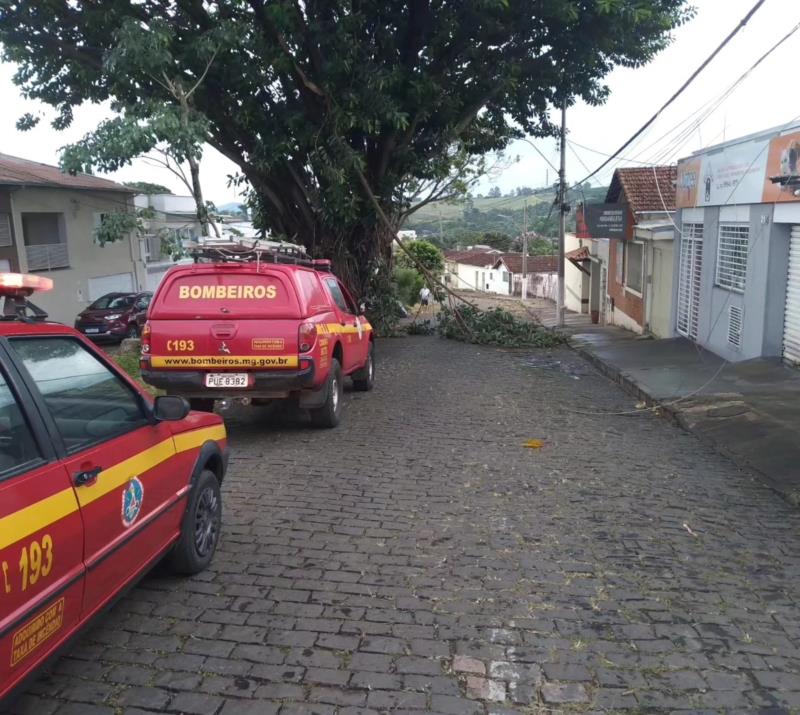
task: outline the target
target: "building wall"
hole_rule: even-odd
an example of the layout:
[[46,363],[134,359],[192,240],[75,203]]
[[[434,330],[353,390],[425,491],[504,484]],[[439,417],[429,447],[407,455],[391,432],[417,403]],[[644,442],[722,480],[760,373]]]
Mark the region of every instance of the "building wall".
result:
[[644,321],[643,314],[643,298],[624,287],[624,242],[617,240],[611,240],[609,248],[608,294],[613,303],[613,319],[615,325],[619,325],[635,332],[641,333]]
[[17,240],[21,270],[28,271],[23,234],[21,214],[29,212],[57,212],[62,214],[69,255],[69,267],[35,273],[49,277],[55,282],[52,291],[35,295],[33,302],[48,312],[51,320],[71,324],[77,314],[89,304],[89,279],[130,272],[134,289],[142,289],[146,281],[138,241],[132,238],[101,247],[94,242],[94,231],[98,214],[123,210],[129,199],[123,194],[104,192],[35,188],[25,188],[13,192],[11,200],[14,230]]
[[[773,223],[773,204],[756,204],[744,206],[710,207],[703,209],[703,257],[697,343],[732,362],[766,356],[780,356],[782,349],[784,305],[785,301],[790,225]],[[716,285],[717,257],[720,221],[749,223],[749,242],[744,293],[739,293]],[[743,319],[740,348],[731,347],[728,340],[730,306],[741,308]],[[674,260],[675,286],[679,281],[679,250],[676,245]],[[678,214],[678,226],[684,221],[685,210]]]
[[486,291],[503,295],[509,295],[509,283],[502,278],[503,269],[495,270],[463,263],[448,262],[446,264],[446,271],[450,276],[449,286],[454,290],[475,290]]
[[[527,294],[528,298],[541,298],[556,301],[557,297],[558,275],[554,272],[539,272],[527,274],[528,282]],[[513,274],[513,295],[521,298],[522,290],[522,274]]]
[[[564,265],[565,286],[564,284],[565,306],[567,310],[578,313],[587,313],[589,309],[589,295],[590,287],[589,276],[578,269],[572,262],[565,260]],[[579,239],[573,234],[565,234],[565,253],[585,246],[591,250],[592,239]]]

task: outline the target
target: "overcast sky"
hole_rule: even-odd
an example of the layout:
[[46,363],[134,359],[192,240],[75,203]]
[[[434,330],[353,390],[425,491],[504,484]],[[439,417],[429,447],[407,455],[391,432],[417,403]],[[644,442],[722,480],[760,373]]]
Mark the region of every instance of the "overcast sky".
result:
[[[788,122],[800,115],[800,93],[797,82],[800,31],[760,65],[701,125],[688,124],[688,130],[678,137],[679,124],[724,93],[757,59],[800,20],[800,3],[796,0],[767,0],[752,20],[642,138],[622,155],[643,162],[668,163],[708,145]],[[567,156],[567,180],[578,181],[601,163],[604,157],[577,145],[610,155],[669,97],[754,4],[754,0],[692,0],[698,11],[694,20],[675,31],[675,42],[649,65],[638,69],[620,69],[609,75],[610,99],[602,107],[576,106],[568,112],[568,143],[573,142]],[[52,117],[53,111],[39,103],[24,100],[12,82],[13,66],[0,64],[0,151],[38,161],[57,164],[59,148],[83,135],[109,114],[104,107],[87,106],[76,111],[74,124],[66,131],[56,133],[45,120],[29,132],[17,132],[14,121],[26,111]],[[496,184],[505,192],[517,186],[542,186],[554,180],[553,172],[529,145],[518,141],[506,153],[510,162],[500,173],[485,180],[477,190],[484,191]],[[205,197],[219,204],[237,199],[236,191],[228,186],[227,176],[236,173],[236,166],[209,147],[204,154],[201,171]],[[167,172],[138,161],[110,176],[117,180],[145,180],[165,184],[179,194],[187,191]],[[535,143],[555,166],[559,165],[555,141],[538,139]],[[615,163],[592,181],[607,183]],[[618,165],[635,165],[624,161]]]

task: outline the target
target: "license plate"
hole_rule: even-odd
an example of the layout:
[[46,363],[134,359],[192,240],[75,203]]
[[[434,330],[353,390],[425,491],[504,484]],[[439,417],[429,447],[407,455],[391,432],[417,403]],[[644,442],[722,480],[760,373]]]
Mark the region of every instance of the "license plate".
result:
[[213,373],[205,375],[205,386],[215,388],[247,388],[249,383],[248,374],[244,373],[229,373],[217,374]]
[[86,328],[85,331],[86,334],[96,334],[100,332],[100,328]]

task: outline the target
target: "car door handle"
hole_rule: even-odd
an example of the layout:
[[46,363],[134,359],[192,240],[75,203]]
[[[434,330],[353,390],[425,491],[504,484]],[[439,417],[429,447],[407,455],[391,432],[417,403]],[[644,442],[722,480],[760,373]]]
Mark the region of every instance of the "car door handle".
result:
[[102,467],[95,467],[94,469],[78,472],[74,477],[74,482],[75,486],[83,486],[94,482],[102,471]]

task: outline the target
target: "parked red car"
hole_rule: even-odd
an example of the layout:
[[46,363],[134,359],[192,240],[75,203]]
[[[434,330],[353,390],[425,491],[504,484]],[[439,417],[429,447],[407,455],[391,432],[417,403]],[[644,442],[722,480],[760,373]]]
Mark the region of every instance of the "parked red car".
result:
[[144,324],[147,310],[153,294],[149,292],[131,293],[115,292],[103,295],[77,316],[74,327],[92,340],[103,340],[120,341],[125,338],[138,338]]
[[206,251],[195,264],[175,266],[164,276],[154,296],[142,336],[141,375],[146,382],[168,393],[187,397],[195,409],[212,409],[216,398],[245,398],[262,403],[273,400],[294,399],[302,409],[308,409],[315,426],[336,427],[341,417],[343,380],[349,375],[356,390],[370,391],[374,383],[374,334],[367,318],[340,280],[331,272],[329,260],[307,260],[303,255],[265,250],[217,250]]
[[177,573],[195,574],[211,563],[220,534],[222,511],[220,487],[227,466],[227,439],[224,425],[218,415],[190,411],[185,399],[172,396],[151,397],[115,365],[110,358],[69,326],[27,319],[24,300],[35,290],[49,290],[53,283],[45,277],[0,273],[0,296],[16,302],[16,311],[6,311],[0,326],[0,711],[4,700],[81,629],[163,558]]

